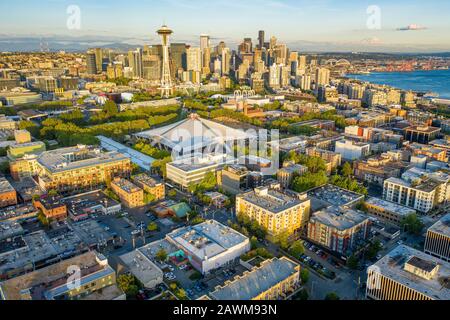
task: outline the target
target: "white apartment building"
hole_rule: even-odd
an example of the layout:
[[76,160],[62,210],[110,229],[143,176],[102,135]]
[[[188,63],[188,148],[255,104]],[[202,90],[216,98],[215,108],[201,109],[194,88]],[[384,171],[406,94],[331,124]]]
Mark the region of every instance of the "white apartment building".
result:
[[356,142],[349,140],[344,140],[340,141],[336,141],[335,152],[340,154],[344,160],[353,160],[360,159],[370,154],[370,143],[364,143]]

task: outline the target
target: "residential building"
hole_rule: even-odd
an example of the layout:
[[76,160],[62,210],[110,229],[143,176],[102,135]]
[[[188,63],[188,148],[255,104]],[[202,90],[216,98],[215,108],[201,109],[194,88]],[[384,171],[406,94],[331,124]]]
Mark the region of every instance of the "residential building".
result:
[[313,213],[308,224],[308,239],[332,251],[347,257],[351,255],[355,250],[365,244],[370,233],[370,225],[368,217],[362,213],[351,209],[340,209],[333,207]]
[[411,143],[408,148],[412,150],[412,154],[416,156],[421,155],[426,156],[429,162],[434,160],[444,162],[448,162],[447,150],[441,148],[437,148],[433,146],[429,145],[416,143]]
[[387,152],[377,156],[375,156],[365,160],[361,160],[353,162],[354,171],[354,175],[359,179],[366,182],[381,186],[383,186],[385,180],[392,177],[399,178],[405,171],[411,167],[411,164],[401,161],[401,154],[397,152]]
[[277,171],[277,179],[278,181],[281,185],[281,187],[286,189],[290,187],[293,180],[296,175],[300,176],[308,171],[308,168],[304,166],[298,164],[290,163],[285,163],[284,166]]
[[38,183],[44,190],[56,190],[60,192],[69,193],[78,190],[92,189],[105,184],[106,181],[116,176],[121,176],[128,177],[131,171],[131,162],[129,158],[118,152],[103,152],[98,148],[90,146],[78,145],[79,146],[58,149],[44,152],[38,155],[28,155],[10,163],[11,174],[15,180],[19,180],[24,177],[37,176]]
[[390,178],[384,181],[383,195],[383,199],[405,206],[415,209],[420,212],[427,213],[433,209],[437,204],[437,194],[436,192],[440,184],[432,179],[425,179],[418,182],[409,182],[405,180],[396,178]]
[[427,230],[426,239],[425,241],[424,252],[436,257],[445,261],[450,262],[450,213],[448,213],[438,221]]
[[237,195],[236,200],[236,214],[248,217],[250,220],[258,222],[261,226],[267,230],[269,238],[273,239],[282,234],[292,236],[301,229],[306,227],[310,213],[310,201],[305,194],[300,194],[287,190],[281,190],[281,186],[265,186],[256,188],[252,191]]
[[125,179],[120,177],[116,177],[111,183],[111,188],[113,192],[117,194],[121,201],[126,207],[131,208],[140,207],[144,205],[144,194],[143,190],[131,182]]
[[234,230],[214,220],[209,220],[205,222],[194,226],[183,227],[168,234],[165,239],[177,247],[188,257],[191,265],[203,274],[208,274],[212,271],[221,267],[235,262],[239,260],[240,256],[250,250],[250,243],[249,238]]
[[164,199],[165,197],[165,185],[162,181],[158,181],[157,179],[150,176],[146,174],[141,174],[134,176],[132,179],[135,185],[136,185],[155,198],[155,201]]
[[363,158],[370,154],[370,144],[361,142],[356,142],[349,140],[344,140],[342,141],[336,141],[335,148],[335,152],[340,154],[344,160],[355,160]]
[[321,149],[316,147],[306,148],[306,155],[307,155],[311,157],[319,157],[325,161],[326,169],[327,173],[330,174],[340,166],[342,161],[342,157],[341,154],[327,150]]
[[368,276],[366,290],[366,295],[369,299],[378,300],[442,300],[446,301],[450,300],[450,289],[448,285],[448,280],[450,276],[450,267],[449,263],[412,248],[403,245],[399,245],[376,263],[368,268]]
[[8,148],[7,153],[9,159],[14,160],[19,158],[23,158],[26,154],[27,155],[39,154],[47,150],[44,142],[40,141],[36,141],[34,142],[30,142],[13,145],[12,145]]
[[221,286],[217,286],[214,291],[208,295],[215,300],[240,300],[244,301],[253,300],[276,300],[285,299],[297,289],[300,283],[300,265],[285,257],[281,257],[263,261],[259,266],[255,266],[249,272],[245,272],[242,276],[238,276]]

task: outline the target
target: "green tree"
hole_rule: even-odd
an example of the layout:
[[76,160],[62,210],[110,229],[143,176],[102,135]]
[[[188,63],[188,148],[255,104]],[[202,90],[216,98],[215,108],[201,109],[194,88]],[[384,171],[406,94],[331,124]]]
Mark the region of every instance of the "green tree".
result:
[[317,173],[311,173],[309,172],[301,176],[294,178],[294,180],[292,184],[292,189],[295,191],[300,193],[323,185],[327,183],[328,181],[328,177],[327,177],[325,172],[324,171],[320,171]]
[[342,165],[341,174],[345,177],[351,177],[353,175],[353,171],[352,167],[349,162],[345,162],[343,166]]
[[162,262],[167,260],[168,256],[167,252],[163,249],[161,249],[157,252],[155,257],[160,261],[162,261]]
[[331,292],[327,294],[325,298],[325,300],[340,300],[340,298],[335,292]]
[[158,223],[152,222],[148,224],[147,229],[148,231],[153,232],[158,231],[159,228],[157,224]]
[[305,251],[305,249],[301,241],[297,240],[291,246],[289,250],[290,254],[296,258],[298,259]]
[[304,268],[302,268],[300,274],[301,282],[303,285],[307,283],[310,277],[310,274],[308,269]]
[[26,121],[24,120],[19,122],[19,129],[21,130],[25,130],[29,131],[32,136],[36,138],[39,138],[40,129],[38,125],[31,121]]
[[409,233],[417,235],[420,235],[424,227],[423,223],[417,215],[418,214],[411,214],[404,217],[401,221],[401,226]]
[[358,266],[359,262],[356,256],[353,255],[349,257],[347,261],[347,265],[350,269],[355,270],[359,267]]
[[258,246],[259,242],[258,244],[258,239],[254,236],[252,236],[250,240],[251,248],[253,250],[255,250]]

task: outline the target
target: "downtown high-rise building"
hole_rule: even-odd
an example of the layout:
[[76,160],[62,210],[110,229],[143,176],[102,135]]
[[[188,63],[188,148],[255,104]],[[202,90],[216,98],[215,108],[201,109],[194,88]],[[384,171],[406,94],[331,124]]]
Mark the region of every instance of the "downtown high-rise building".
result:
[[258,34],[258,49],[262,49],[264,47],[265,43],[265,32],[264,30],[260,30]]
[[198,48],[191,47],[186,50],[187,67],[187,71],[192,71],[201,72],[202,70],[202,53],[201,48],[197,47]]
[[322,68],[320,67],[316,69],[316,77],[315,79],[316,87],[323,85],[328,85],[330,81],[330,70],[326,68]]
[[139,48],[133,51],[129,51],[128,55],[129,65],[129,66],[132,70],[133,76],[136,78],[143,78],[143,57],[142,50],[143,49]]
[[89,50],[86,55],[87,71],[86,69],[87,74],[93,75],[97,74],[97,69],[95,52],[90,50],[90,52]]

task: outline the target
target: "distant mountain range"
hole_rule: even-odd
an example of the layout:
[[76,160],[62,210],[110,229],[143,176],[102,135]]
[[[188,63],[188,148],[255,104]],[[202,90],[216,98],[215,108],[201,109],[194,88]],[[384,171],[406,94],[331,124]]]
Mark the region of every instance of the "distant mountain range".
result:
[[[156,44],[160,41],[155,37],[147,39],[140,37],[94,36],[77,36],[79,37],[56,35],[47,35],[43,36],[33,35],[28,36],[0,34],[0,52],[39,52],[43,48],[53,51],[79,52],[83,52],[92,47],[109,48],[124,51],[141,46],[145,44]],[[396,46],[369,42],[367,41],[342,43],[338,42],[319,42],[299,40],[287,42],[288,47],[293,50],[297,50],[303,52],[315,52],[319,53],[328,52],[341,53],[362,52],[410,55],[424,55],[433,56],[450,57],[450,52],[438,52],[446,50],[439,50],[415,46],[404,46],[400,47]],[[194,45],[198,45],[198,37],[193,36],[188,39],[175,39],[174,42],[184,42]],[[225,39],[227,45],[234,49],[238,45],[238,41],[229,39]]]

